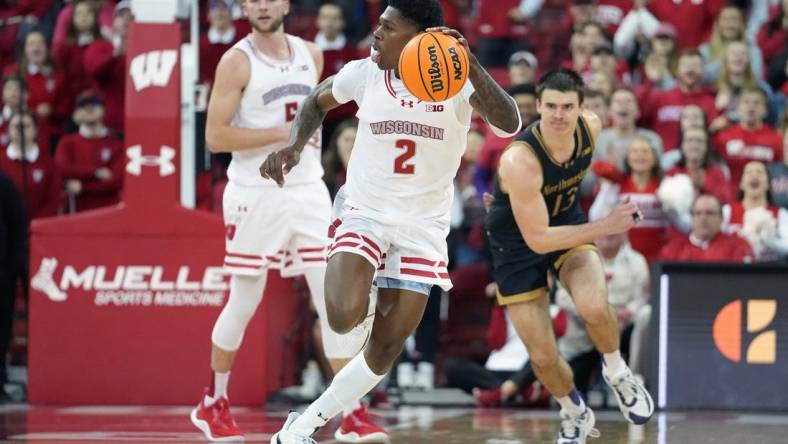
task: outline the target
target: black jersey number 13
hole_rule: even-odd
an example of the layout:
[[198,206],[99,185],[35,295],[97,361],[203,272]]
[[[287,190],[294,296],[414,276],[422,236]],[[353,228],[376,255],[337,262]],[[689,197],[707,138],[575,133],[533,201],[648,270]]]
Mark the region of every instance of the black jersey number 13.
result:
[[551,215],[553,217],[557,216],[558,214],[567,210],[571,208],[575,201],[578,187],[574,187],[563,193],[558,194],[556,198],[554,208]]

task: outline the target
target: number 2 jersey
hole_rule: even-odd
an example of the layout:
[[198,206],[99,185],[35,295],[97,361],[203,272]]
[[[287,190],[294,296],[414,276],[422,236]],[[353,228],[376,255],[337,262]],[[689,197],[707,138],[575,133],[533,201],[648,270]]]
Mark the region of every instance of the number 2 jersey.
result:
[[[589,169],[594,148],[594,142],[587,123],[583,117],[579,117],[574,137],[575,148],[571,158],[563,163],[556,161],[548,151],[539,128],[539,121],[532,123],[512,144],[522,144],[532,151],[539,161],[542,170],[543,180],[541,191],[547,207],[550,226],[580,225],[587,222],[587,218],[579,204],[578,192],[581,181]],[[493,201],[485,223],[492,249],[500,253],[520,254],[525,253],[535,254],[527,245],[517,225],[512,209],[509,195],[501,189],[499,181],[496,181]]]
[[359,125],[348,169],[346,186],[347,204],[386,222],[395,224],[403,218],[421,218],[434,219],[448,224],[450,207],[453,194],[453,181],[465,150],[472,110],[469,99],[474,90],[469,80],[460,93],[446,101],[433,103],[423,102],[411,95],[391,70],[381,70],[370,58],[349,62],[334,77],[332,94],[340,104],[353,100],[358,104]]
[[[256,48],[250,35],[235,44],[233,48],[242,51],[250,60],[250,74],[248,83],[243,92],[239,108],[232,122],[232,126],[253,129],[264,129],[280,127],[293,120],[302,102],[317,84],[318,74],[313,58],[304,40],[298,37],[285,34],[291,58],[285,61],[271,59]],[[274,181],[260,178],[259,167],[269,154],[281,148],[285,143],[278,143],[258,148],[233,152],[227,175],[230,181],[238,185],[258,187],[268,186],[277,187]],[[322,180],[323,171],[321,160],[319,130],[314,138],[308,143],[301,154],[299,163],[286,175],[285,186],[318,182]]]

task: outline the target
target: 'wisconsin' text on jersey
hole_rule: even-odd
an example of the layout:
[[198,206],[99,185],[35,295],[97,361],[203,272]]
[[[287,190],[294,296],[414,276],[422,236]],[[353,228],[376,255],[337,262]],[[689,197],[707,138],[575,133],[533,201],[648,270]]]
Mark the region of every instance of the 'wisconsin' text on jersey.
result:
[[389,134],[396,134],[416,136],[437,140],[444,140],[444,129],[428,125],[399,120],[388,120],[379,122],[370,122],[370,127],[372,134],[376,135]]

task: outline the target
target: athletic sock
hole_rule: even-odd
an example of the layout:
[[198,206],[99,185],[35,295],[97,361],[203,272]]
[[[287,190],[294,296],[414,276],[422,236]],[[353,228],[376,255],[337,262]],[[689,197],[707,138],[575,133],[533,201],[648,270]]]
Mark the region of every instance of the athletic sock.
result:
[[355,357],[341,370],[335,376],[332,383],[321,396],[308,407],[293,423],[290,429],[302,435],[309,436],[346,408],[350,408],[363,396],[371,390],[382,380],[385,375],[377,375],[369,368],[362,352]]
[[578,391],[573,387],[569,394],[563,397],[556,397],[556,399],[561,406],[563,410],[575,415],[579,415],[585,412],[586,408],[586,405],[582,397]]
[[621,355],[619,350],[609,353],[605,353],[603,357],[605,365],[603,367],[603,372],[606,378],[610,380],[627,370],[627,366]]
[[209,395],[206,396],[204,404],[208,406],[212,404],[217,400],[223,397],[227,398],[227,387],[228,385],[230,372],[218,373],[220,372],[213,372],[213,383]]
[[361,407],[361,404],[359,400],[356,400],[356,401],[344,407],[342,413],[343,413],[343,417],[347,417],[349,416],[355,411]]

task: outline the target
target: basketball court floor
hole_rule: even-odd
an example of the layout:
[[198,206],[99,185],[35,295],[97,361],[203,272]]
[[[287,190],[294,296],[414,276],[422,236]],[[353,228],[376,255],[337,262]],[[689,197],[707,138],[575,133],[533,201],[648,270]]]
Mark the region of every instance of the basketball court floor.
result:
[[[199,443],[204,441],[188,420],[189,407],[36,407],[19,404],[0,406],[0,442],[59,443]],[[553,444],[558,423],[556,411],[484,409],[462,408],[401,407],[393,410],[372,410],[391,431],[391,443],[416,444]],[[601,438],[588,442],[603,444],[775,444],[788,442],[788,415],[721,412],[676,412],[658,413],[646,427],[629,426],[617,411],[604,411],[597,414],[597,427],[602,433]],[[247,434],[247,442],[266,443],[283,422],[287,412],[285,408],[273,410],[235,408],[234,413],[239,424]],[[319,444],[334,444],[333,431],[337,425],[336,420],[314,437]]]

